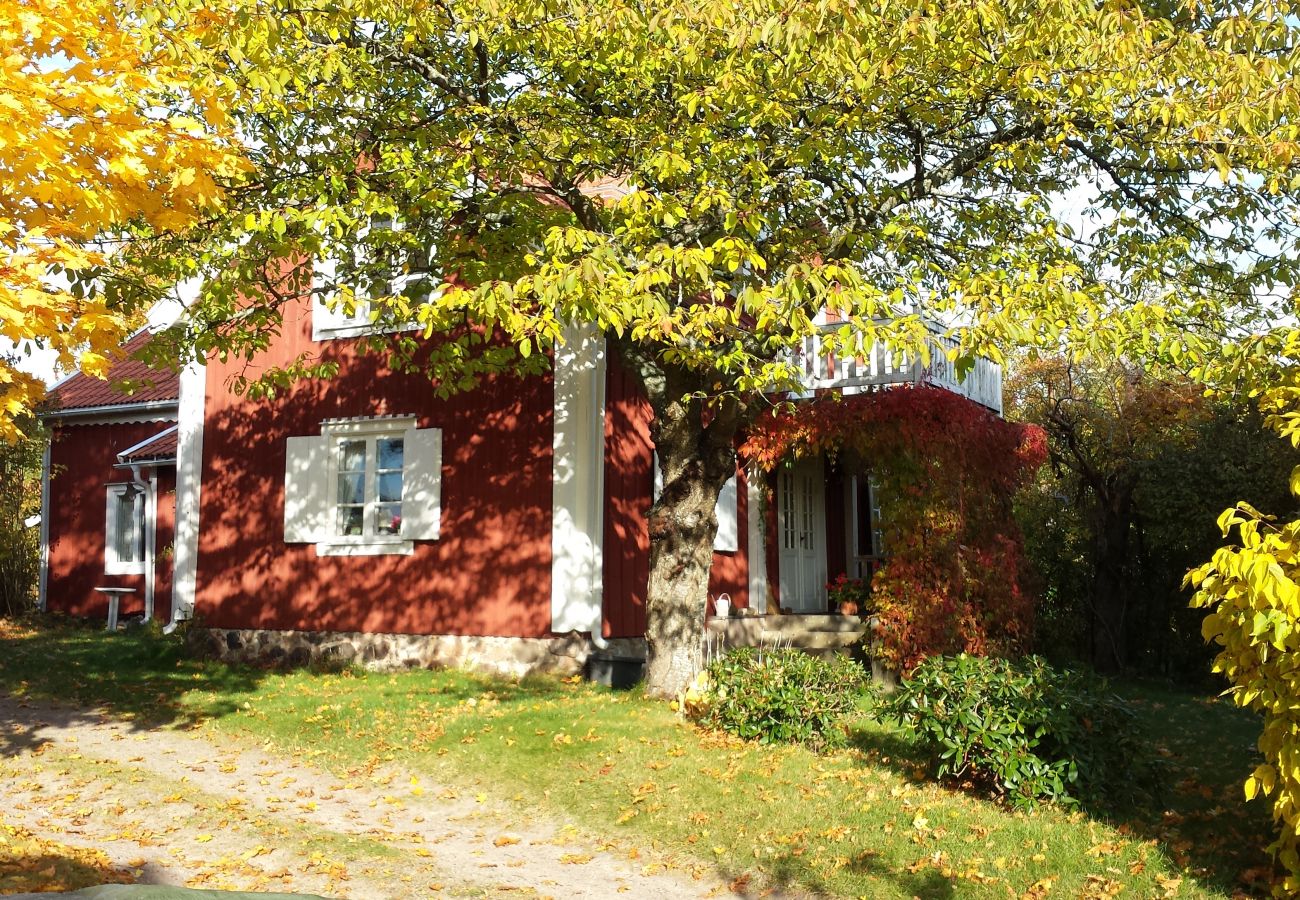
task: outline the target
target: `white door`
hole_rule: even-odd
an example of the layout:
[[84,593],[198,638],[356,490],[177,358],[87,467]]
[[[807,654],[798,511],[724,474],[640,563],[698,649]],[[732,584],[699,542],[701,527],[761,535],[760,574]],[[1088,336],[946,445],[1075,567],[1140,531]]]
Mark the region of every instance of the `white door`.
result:
[[779,589],[781,607],[794,612],[821,613],[826,611],[825,486],[823,459],[819,457],[800,461],[780,471],[778,486]]

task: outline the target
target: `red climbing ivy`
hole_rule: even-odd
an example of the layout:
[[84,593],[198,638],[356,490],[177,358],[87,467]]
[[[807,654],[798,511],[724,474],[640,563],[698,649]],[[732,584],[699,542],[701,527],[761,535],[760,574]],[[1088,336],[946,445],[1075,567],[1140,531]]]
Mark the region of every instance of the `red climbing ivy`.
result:
[[879,490],[887,558],[871,580],[872,612],[877,616],[882,657],[905,674],[928,655],[961,652],[984,655],[1013,655],[1025,648],[1031,635],[1034,604],[1019,531],[1010,511],[1013,494],[1046,459],[1046,438],[1040,428],[1005,421],[984,408],[949,391],[922,385],[848,396],[826,394],[811,401],[778,405],[754,425],[741,453],[759,467],[769,471],[791,459],[824,453],[832,459],[850,457],[868,465]]

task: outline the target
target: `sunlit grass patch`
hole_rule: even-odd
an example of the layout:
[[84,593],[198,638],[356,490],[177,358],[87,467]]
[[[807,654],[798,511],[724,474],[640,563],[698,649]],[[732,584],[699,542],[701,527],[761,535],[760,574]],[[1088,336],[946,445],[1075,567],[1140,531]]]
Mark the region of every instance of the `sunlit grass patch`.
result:
[[1263,887],[1271,867],[1262,849],[1271,838],[1265,807],[1242,802],[1240,783],[1254,765],[1258,722],[1222,701],[1139,684],[1119,685],[1137,708],[1145,745],[1165,772],[1156,802],[1116,810],[1014,812],[967,789],[931,783],[908,737],[864,707],[852,724],[849,749],[821,756],[794,747],[761,747],[687,725],[666,704],[568,679],[502,680],[457,671],[343,672],[277,672],[188,660],[176,645],[147,634],[107,636],[97,632],[58,629],[0,638],[0,688],[49,698],[96,702],[153,721],[193,723],[271,744],[343,773],[397,766],[458,795],[512,801],[523,816],[551,813],[568,817],[631,856],[655,847],[645,858],[754,885],[786,883],[829,895],[882,897],[1130,896],[1225,897]]

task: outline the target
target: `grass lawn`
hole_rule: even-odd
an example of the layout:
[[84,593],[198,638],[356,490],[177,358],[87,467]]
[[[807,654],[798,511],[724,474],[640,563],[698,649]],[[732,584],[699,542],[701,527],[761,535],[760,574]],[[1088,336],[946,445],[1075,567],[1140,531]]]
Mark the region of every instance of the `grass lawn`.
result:
[[1164,788],[1157,802],[1090,814],[1046,808],[1030,815],[925,782],[906,736],[875,720],[867,709],[853,725],[854,748],[820,758],[800,749],[751,746],[686,725],[664,703],[554,678],[507,682],[458,672],[343,673],[274,672],[189,660],[176,643],[142,633],[116,635],[68,626],[33,628],[0,622],[0,690],[48,699],[104,704],[117,712],[163,724],[198,725],[265,742],[333,769],[355,772],[395,764],[461,790],[517,803],[521,817],[538,808],[564,814],[630,848],[654,844],[663,853],[706,863],[743,884],[791,883],[818,893],[856,897],[1225,897],[1264,890],[1271,868],[1262,848],[1271,840],[1267,806],[1243,801],[1240,783],[1254,766],[1258,721],[1222,701],[1140,683],[1117,686],[1138,707],[1153,757],[1161,761]]

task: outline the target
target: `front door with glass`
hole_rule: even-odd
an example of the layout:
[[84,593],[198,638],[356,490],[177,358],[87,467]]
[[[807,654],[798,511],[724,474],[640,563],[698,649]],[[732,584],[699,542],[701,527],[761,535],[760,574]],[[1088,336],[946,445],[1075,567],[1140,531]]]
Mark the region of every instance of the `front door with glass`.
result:
[[827,571],[825,524],[825,476],[823,459],[819,457],[799,461],[781,470],[778,479],[778,529],[780,605],[787,611],[799,613],[825,613],[827,605],[826,589]]

